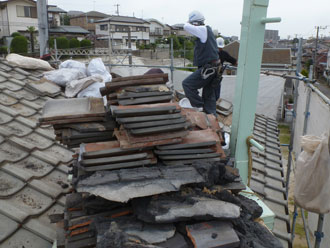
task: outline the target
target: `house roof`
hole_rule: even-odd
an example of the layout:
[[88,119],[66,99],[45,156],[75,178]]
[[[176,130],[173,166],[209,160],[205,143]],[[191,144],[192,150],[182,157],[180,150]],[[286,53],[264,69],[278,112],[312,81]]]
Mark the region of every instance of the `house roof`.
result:
[[76,34],[89,34],[89,31],[79,26],[68,26],[62,25],[64,26],[59,26],[54,28],[50,28],[49,31],[51,33],[59,33]]
[[56,6],[49,5],[48,8],[48,12],[65,13],[68,13],[66,11]]
[[146,21],[151,22],[155,22],[164,27],[165,25],[156,19],[152,18],[148,18],[150,19],[146,19]]
[[73,11],[71,10],[67,12],[68,16],[72,17],[71,18],[82,14],[85,12],[81,11]]
[[134,17],[124,16],[119,16],[113,15],[106,18],[96,21],[94,22],[110,22],[108,21],[122,22],[139,23],[143,24],[144,23],[148,23],[148,22],[142,19]]
[[[263,48],[262,64],[281,64],[285,65],[287,64],[291,64],[291,52],[290,48]],[[239,52],[239,48],[240,44],[239,41],[233,41],[224,47],[224,50],[228,52],[231,56],[237,59],[238,59]]]
[[261,197],[264,202],[275,214],[275,219],[273,231],[274,235],[280,239],[284,247],[290,247],[290,218],[288,208],[288,200],[286,196],[284,175],[284,171],[280,146],[278,124],[276,120],[260,115],[256,115],[253,134],[256,140],[266,148],[262,153],[253,146],[252,151],[253,165],[250,188]]
[[111,16],[109,15],[101,12],[95,11],[88,11],[90,12],[82,13],[80,14],[72,17],[70,18],[86,17],[86,16],[88,17],[92,17],[105,18]]
[[55,224],[50,224],[49,215],[62,213],[65,205],[64,193],[68,192],[67,177],[68,168],[67,164],[71,162],[73,153],[69,150],[55,141],[54,130],[50,127],[41,128],[37,125],[37,121],[40,116],[43,105],[50,95],[56,98],[63,98],[59,87],[52,84],[35,84],[43,71],[26,71],[10,65],[5,60],[0,60],[0,231],[0,247],[26,247],[45,248],[52,247],[52,243],[57,237]]

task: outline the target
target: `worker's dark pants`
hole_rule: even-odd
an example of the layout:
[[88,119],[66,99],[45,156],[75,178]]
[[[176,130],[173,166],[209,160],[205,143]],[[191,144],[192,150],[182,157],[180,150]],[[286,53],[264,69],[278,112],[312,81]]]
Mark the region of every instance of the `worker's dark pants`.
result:
[[[182,84],[185,94],[188,99],[193,107],[201,108],[202,106],[204,112],[208,114],[212,114],[216,115],[216,101],[219,96],[220,90],[220,84],[215,87],[211,83],[214,77],[213,75],[208,78],[204,80],[201,76],[201,72],[202,68],[200,68],[193,73],[184,80]],[[203,88],[202,97],[199,96],[198,88],[200,89]]]

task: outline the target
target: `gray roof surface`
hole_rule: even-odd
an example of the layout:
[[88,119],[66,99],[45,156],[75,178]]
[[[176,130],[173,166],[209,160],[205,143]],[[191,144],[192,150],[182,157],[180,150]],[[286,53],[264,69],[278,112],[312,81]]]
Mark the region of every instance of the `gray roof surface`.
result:
[[89,34],[89,31],[79,26],[69,26],[64,25],[54,28],[50,28],[49,31],[51,33],[67,33],[84,34]]
[[101,12],[95,11],[88,11],[90,12],[82,13],[80,14],[73,17],[73,18],[78,17],[86,17],[86,15],[89,17],[96,17],[105,18],[111,16],[109,15]]
[[48,12],[52,12],[63,13],[68,13],[66,11],[56,6],[48,6]]
[[261,152],[255,148],[252,148],[253,166],[250,187],[254,192],[258,194],[269,208],[276,214],[273,232],[275,236],[276,236],[281,240],[284,247],[290,247],[289,241],[290,225],[290,220],[288,208],[288,202],[286,198],[284,172],[280,147],[279,136],[279,131],[277,127],[278,123],[273,119],[260,115],[256,115],[253,134],[256,140],[265,147],[265,151]]
[[148,22],[144,20],[139,18],[134,17],[122,16],[118,16],[114,15],[94,22],[109,22],[110,19],[110,21],[121,22],[126,22],[135,23],[139,23],[144,24],[142,23],[146,23]]
[[49,92],[40,91],[38,85],[33,86],[33,82],[37,81],[42,71],[26,71],[10,66],[5,60],[0,60],[0,247],[12,248],[16,247],[35,248],[44,248],[51,247],[53,242],[57,237],[55,224],[50,224],[49,215],[63,212],[65,201],[64,193],[68,190],[61,187],[67,183],[68,164],[72,159],[72,152],[55,141],[54,130],[50,127],[41,128],[37,125],[37,121],[40,116],[43,105],[49,97],[41,96],[46,94],[57,95],[56,98],[63,98],[59,89],[51,86]]

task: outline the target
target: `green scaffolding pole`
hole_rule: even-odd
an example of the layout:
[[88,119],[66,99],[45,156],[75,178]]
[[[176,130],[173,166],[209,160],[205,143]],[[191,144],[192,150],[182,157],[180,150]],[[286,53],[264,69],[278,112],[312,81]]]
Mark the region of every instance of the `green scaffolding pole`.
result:
[[248,150],[246,142],[247,138],[253,134],[253,129],[256,109],[259,80],[264,39],[265,29],[265,24],[272,22],[280,22],[280,18],[266,18],[269,0],[245,0],[244,3],[242,20],[241,25],[240,45],[238,63],[237,77],[236,82],[234,104],[233,120],[232,124],[231,147],[232,155],[235,156],[236,166],[239,170],[244,183],[246,184],[248,179]]

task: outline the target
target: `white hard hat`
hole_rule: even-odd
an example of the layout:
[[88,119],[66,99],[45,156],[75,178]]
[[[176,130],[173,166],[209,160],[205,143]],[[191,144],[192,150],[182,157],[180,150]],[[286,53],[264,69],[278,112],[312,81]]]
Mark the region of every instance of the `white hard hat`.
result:
[[218,37],[216,40],[216,41],[218,48],[223,48],[225,45],[224,39],[222,37]]
[[203,23],[205,19],[203,15],[203,14],[196,10],[192,11],[189,15],[189,20],[188,22],[192,24],[193,23],[195,22],[196,24],[196,22]]

